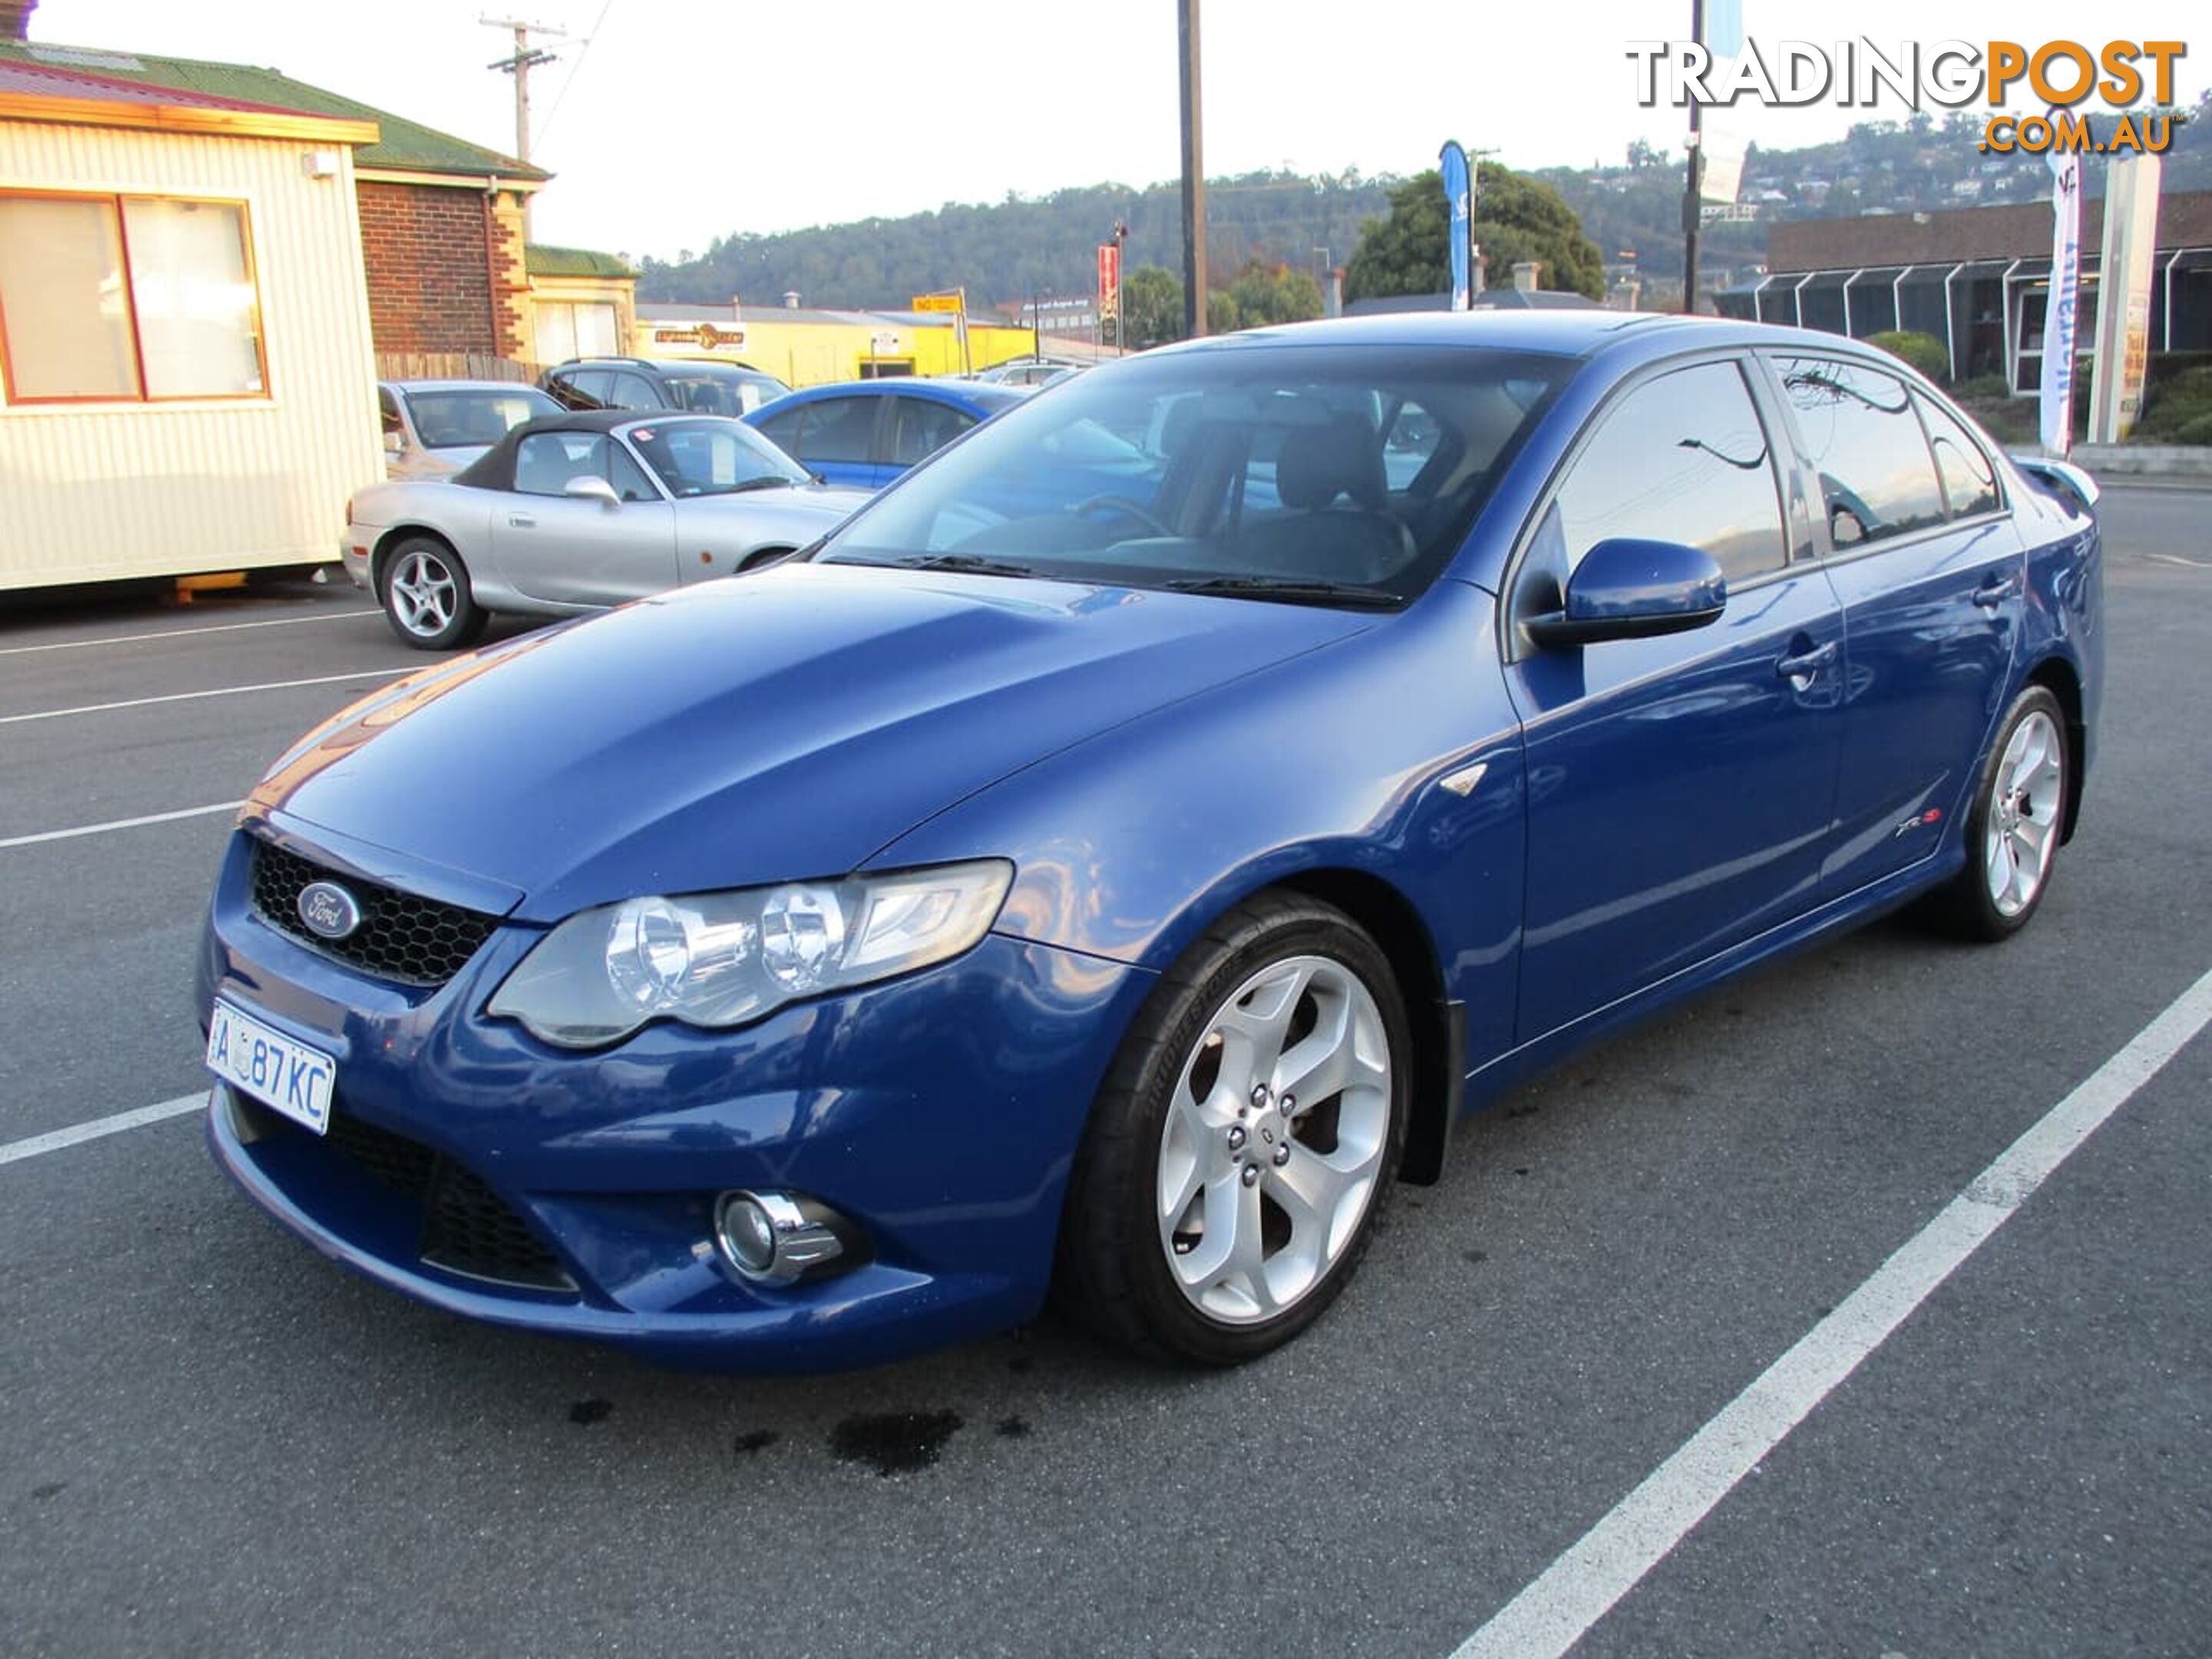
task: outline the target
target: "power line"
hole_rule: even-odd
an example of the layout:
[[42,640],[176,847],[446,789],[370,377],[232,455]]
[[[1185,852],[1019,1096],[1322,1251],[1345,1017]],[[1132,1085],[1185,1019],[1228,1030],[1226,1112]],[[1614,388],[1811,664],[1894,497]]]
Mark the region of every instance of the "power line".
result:
[[597,39],[615,0],[604,0],[596,19],[584,38],[568,76],[564,81],[537,133],[537,142],[542,145],[563,104],[568,92],[576,82],[591,48]]

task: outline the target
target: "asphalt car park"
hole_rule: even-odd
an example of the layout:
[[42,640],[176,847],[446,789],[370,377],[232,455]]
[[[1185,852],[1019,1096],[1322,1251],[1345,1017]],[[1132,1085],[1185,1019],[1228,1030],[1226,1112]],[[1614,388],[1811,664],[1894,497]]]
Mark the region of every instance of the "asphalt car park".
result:
[[[2117,488],[2105,496],[2110,685],[2084,817],[2036,927],[2002,948],[1965,948],[1890,921],[1734,983],[1503,1099],[1462,1132],[1441,1186],[1400,1188],[1354,1289],[1294,1347],[1228,1375],[1147,1369],[1055,1323],[878,1370],[787,1382],[661,1371],[597,1350],[467,1326],[359,1282],[270,1227],[215,1173],[187,1106],[83,1140],[71,1131],[202,1089],[191,965],[228,811],[290,738],[383,680],[423,666],[348,585],[266,586],[179,610],[104,603],[0,618],[0,981],[9,1009],[0,1133],[0,1632],[22,1653],[664,1651],[706,1640],[801,1653],[1450,1653],[1539,1583],[1554,1636],[1589,1654],[2194,1652],[2212,1589],[2212,1330],[2204,1320],[2212,1041],[2184,1042],[2160,1069],[2103,1068],[2212,968],[2212,787],[2198,763],[2212,688],[2212,562],[2201,491]],[[1706,1514],[1676,1455],[1966,1192],[2011,1217],[1769,1445]],[[1984,1177],[2006,1149],[2092,1077],[2120,1077],[2112,1115],[2030,1196]],[[1571,1552],[1646,1478],[1661,1479],[1662,1559],[1608,1605]]]

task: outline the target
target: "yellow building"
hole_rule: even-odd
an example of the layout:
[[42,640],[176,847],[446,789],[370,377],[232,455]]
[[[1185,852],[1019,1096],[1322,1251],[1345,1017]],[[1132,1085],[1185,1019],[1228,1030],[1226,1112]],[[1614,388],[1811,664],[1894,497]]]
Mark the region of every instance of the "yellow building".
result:
[[635,355],[654,357],[708,359],[741,363],[776,376],[794,387],[876,378],[946,375],[981,369],[1032,353],[1035,338],[1030,329],[969,319],[964,362],[955,316],[942,313],[841,311],[781,307],[708,307],[640,301],[636,303]]
[[377,142],[375,123],[274,108],[183,90],[144,88],[52,64],[0,61],[0,589],[326,561],[351,491],[383,476],[353,148]]

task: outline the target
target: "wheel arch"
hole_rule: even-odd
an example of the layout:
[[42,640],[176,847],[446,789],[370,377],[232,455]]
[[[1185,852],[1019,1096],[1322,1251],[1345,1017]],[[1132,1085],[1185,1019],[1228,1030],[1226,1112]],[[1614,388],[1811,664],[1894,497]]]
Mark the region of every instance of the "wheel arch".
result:
[[1425,1185],[1438,1181],[1464,1082],[1464,1036],[1457,1008],[1448,997],[1433,939],[1415,906],[1397,887],[1371,872],[1338,866],[1316,866],[1285,876],[1257,891],[1288,891],[1318,900],[1344,912],[1373,938],[1394,970],[1413,1038],[1412,1073],[1407,1121],[1399,1175],[1401,1180]]
[[462,557],[449,535],[432,526],[417,522],[404,522],[389,526],[380,532],[372,550],[369,573],[369,592],[381,601],[384,569],[392,552],[404,541],[418,536],[438,542],[467,571],[467,561]]
[[2081,678],[2074,665],[2063,655],[2053,653],[2039,661],[2025,678],[2023,686],[2040,686],[2050,691],[2060,705],[2063,715],[2069,763],[2066,770],[2067,795],[2060,838],[2063,845],[2074,836],[2083,791],[2087,744],[2087,730]]

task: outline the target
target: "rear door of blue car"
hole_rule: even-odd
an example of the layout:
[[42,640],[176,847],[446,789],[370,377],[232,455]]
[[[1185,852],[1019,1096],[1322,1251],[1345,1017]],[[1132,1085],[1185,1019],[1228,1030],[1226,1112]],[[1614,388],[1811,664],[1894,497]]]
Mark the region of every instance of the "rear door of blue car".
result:
[[1808,352],[1767,356],[1826,525],[1814,527],[1845,615],[1847,684],[1835,828],[1823,861],[1823,896],[1843,896],[1930,856],[1947,839],[2009,683],[2023,609],[2025,546],[2003,500],[1995,466],[1977,438],[1946,411],[1893,375],[1863,363]]
[[1838,748],[1842,623],[1832,591],[1807,540],[1785,521],[1783,494],[1796,480],[1777,465],[1778,410],[1733,355],[1645,374],[1602,407],[1537,512],[1512,588],[1516,608],[1557,592],[1590,547],[1608,538],[1647,538],[1698,546],[1720,563],[1730,586],[1724,616],[1707,627],[1662,637],[1540,650],[1516,634],[1508,649],[1507,686],[1525,725],[1528,843],[1519,1036],[1529,1041],[1690,967],[1810,907],[1833,797]]

